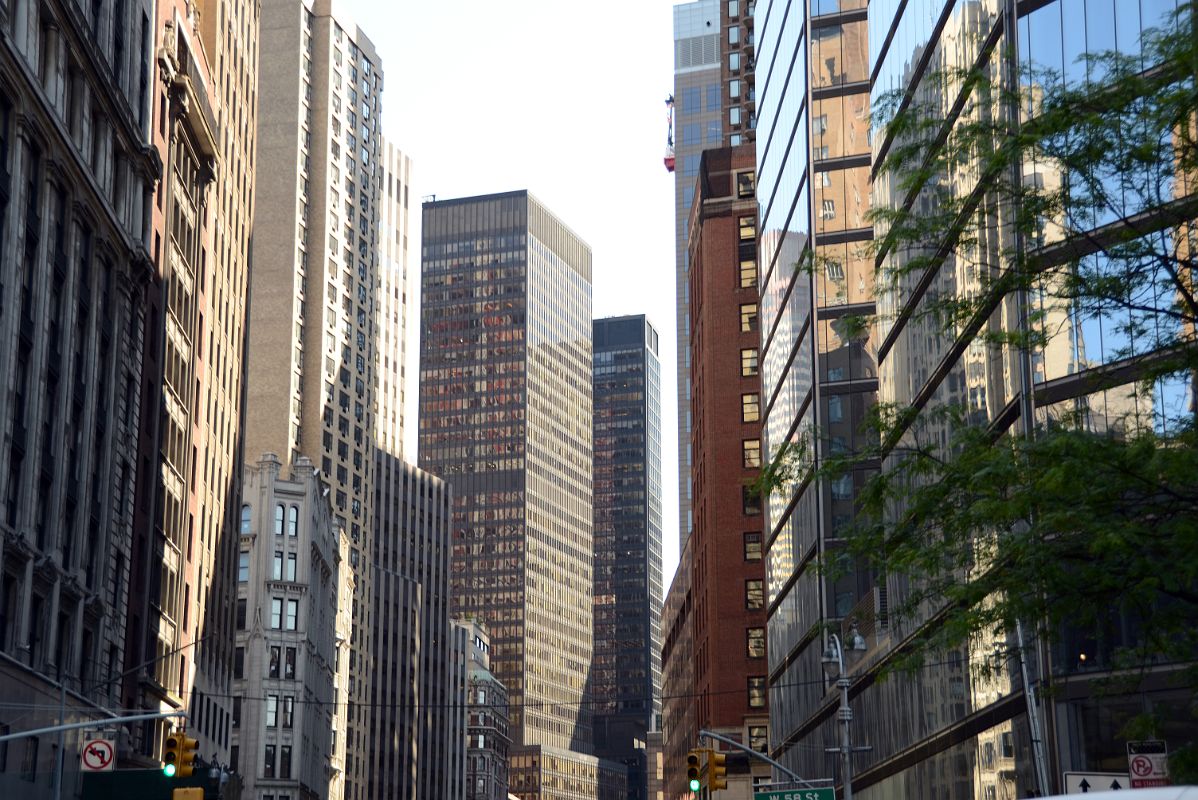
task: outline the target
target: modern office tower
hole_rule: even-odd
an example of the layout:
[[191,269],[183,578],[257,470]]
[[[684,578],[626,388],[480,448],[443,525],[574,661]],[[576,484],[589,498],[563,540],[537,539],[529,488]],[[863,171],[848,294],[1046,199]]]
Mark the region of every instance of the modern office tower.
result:
[[379,248],[378,287],[376,291],[376,388],[378,407],[376,438],[379,449],[398,457],[404,454],[406,354],[409,289],[409,191],[412,169],[411,160],[393,142],[383,139],[382,172],[379,201]]
[[[133,522],[139,422],[148,413],[139,390],[149,319],[148,300],[152,279],[149,214],[157,166],[149,150],[150,104],[146,82],[153,58],[147,40],[152,3],[134,1],[124,5],[90,4],[86,7],[9,3],[0,30],[0,384],[0,727],[8,732],[108,716],[120,705],[119,680],[125,658]],[[80,750],[81,733],[30,737],[0,745],[0,795],[38,799],[78,794],[79,758],[62,755],[62,782],[56,776],[57,755]]]
[[454,497],[452,570],[454,613],[484,621],[492,637],[492,671],[511,693],[511,790],[526,797],[561,797],[566,783],[578,787],[583,797],[605,796],[609,786],[623,784],[622,767],[591,756],[591,716],[584,692],[592,654],[592,538],[591,255],[588,247],[527,191],[434,202],[423,204],[422,315],[419,458],[421,466],[451,483]]
[[[143,31],[143,41],[156,43],[156,80],[144,75],[153,116],[151,137],[163,170],[152,212],[155,281],[151,318],[154,344],[144,353],[142,403],[154,413],[141,424],[133,573],[142,577],[131,584],[122,695],[124,707],[168,710],[183,707],[190,711],[189,734],[198,739],[204,758],[226,764],[229,755],[233,653],[233,603],[241,465],[242,374],[253,186],[257,20],[251,4],[239,4],[227,10],[244,21],[234,31],[218,31],[214,19],[196,16],[192,3],[158,3],[154,26]],[[132,740],[136,758],[145,765],[158,763],[169,722],[140,724]],[[230,61],[230,51],[246,55]]]
[[264,168],[255,221],[253,299],[248,349],[247,452],[278,452],[287,464],[303,453],[317,462],[330,487],[335,514],[351,536],[350,562],[356,575],[355,617],[350,649],[346,799],[359,800],[365,796],[367,745],[373,595],[370,578],[376,433],[376,294],[380,284],[378,234],[384,174],[379,122],[383,72],[371,41],[330,1],[267,0],[262,6],[262,50],[273,55],[259,75],[258,149]]
[[[877,329],[860,336],[844,317],[875,309],[871,286],[875,260],[851,244],[870,237],[863,215],[869,198],[893,208],[904,200],[884,178],[870,187],[867,171],[878,168],[890,146],[884,129],[867,130],[868,101],[897,90],[939,107],[933,117],[954,126],[967,82],[943,81],[944,74],[980,66],[1000,72],[1014,53],[1022,66],[1047,66],[1068,78],[1086,77],[1077,57],[1115,47],[1135,53],[1141,33],[1175,3],[1108,4],[1071,0],[1026,4],[975,1],[904,4],[812,3],[809,23],[782,2],[759,2],[756,11],[760,63],[794,64],[761,80],[759,88],[758,189],[763,211],[761,252],[763,359],[767,453],[805,433],[816,446],[815,458],[860,447],[858,422],[876,397],[906,407],[919,397],[931,407],[966,403],[996,435],[1021,425],[1020,400],[1039,402],[1043,386],[1068,410],[1088,406],[1095,426],[1108,426],[1118,414],[1113,394],[1091,394],[1097,369],[1136,375],[1098,331],[1098,322],[1079,312],[1067,351],[1036,353],[1026,382],[1012,353],[965,332],[959,342],[918,311],[922,290],[902,295],[879,291]],[[835,765],[822,749],[839,744],[838,693],[822,680],[823,629],[858,632],[867,649],[851,669],[852,746],[872,748],[853,756],[853,791],[858,800],[909,795],[967,798],[1052,794],[1065,770],[1098,770],[1126,762],[1124,744],[1111,720],[1145,707],[1178,708],[1180,697],[1161,675],[1134,696],[1094,696],[1095,681],[1109,677],[1109,663],[1077,659],[1089,637],[1062,635],[1072,654],[1051,646],[1027,661],[1033,681],[1052,668],[1059,691],[1042,703],[1047,764],[1037,764],[1017,660],[983,681],[977,665],[992,654],[969,646],[948,654],[904,680],[875,681],[876,671],[917,630],[885,612],[902,598],[902,582],[849,573],[833,583],[811,568],[836,556],[838,528],[852,518],[854,496],[870,470],[868,464],[843,481],[795,490],[769,502],[767,548],[772,755],[801,774],[832,777]],[[977,263],[998,263],[1011,235],[995,222],[982,229],[976,251],[951,254],[921,282],[945,296],[979,291]],[[813,276],[790,268],[814,242],[820,257]],[[1018,325],[1009,300],[993,316],[995,331]],[[1024,165],[1024,175],[1041,181],[1058,179],[1045,165]],[[958,197],[975,187],[952,175],[941,186]],[[933,442],[941,433],[928,413],[914,421]],[[985,220],[1001,220],[1010,212],[997,197]],[[1181,386],[1158,386],[1156,396],[1181,397]],[[906,254],[884,253],[877,265],[887,269]],[[1036,423],[1062,409],[1036,407]],[[1083,233],[1084,238],[1102,242],[1104,230]],[[1039,786],[1035,772],[1047,772],[1048,786]],[[960,176],[973,175],[973,165],[962,164]],[[943,243],[929,240],[927,253]]]
[[594,643],[590,682],[596,754],[629,767],[629,800],[645,800],[647,788],[646,739],[661,712],[660,616],[662,604],[661,417],[660,367],[657,332],[643,315],[595,320],[593,327],[593,398],[594,436],[593,499],[594,585],[593,593]]
[[341,778],[332,768],[339,589],[353,575],[341,555],[348,552],[348,537],[332,515],[326,486],[309,459],[300,456],[285,477],[278,456],[268,452],[254,465],[246,465],[240,517],[232,719],[232,766],[242,777],[242,791],[251,796],[326,797],[332,782]]
[[675,185],[676,303],[679,496],[679,526],[680,544],[688,537],[693,526],[691,472],[690,344],[690,312],[687,249],[688,225],[701,152],[707,148],[724,144],[722,121],[724,113],[721,58],[721,0],[696,0],[673,6],[675,141],[676,162]]
[[374,605],[369,700],[373,710],[368,736],[367,798],[410,800],[426,797],[456,797],[463,770],[464,722],[457,726],[454,711],[462,707],[464,699],[454,687],[454,676],[464,673],[464,653],[456,654],[450,617],[449,576],[451,539],[449,486],[441,480],[381,450],[377,453],[372,583]]
[[469,720],[467,731],[467,765],[464,800],[508,800],[508,755],[511,742],[509,730],[509,701],[507,689],[490,669],[490,640],[484,625],[476,620],[459,620],[460,624],[466,627],[468,640],[466,697]]
[[[755,8],[760,78],[757,149],[760,238],[763,448],[770,459],[784,443],[800,443],[820,431],[817,458],[858,445],[868,409],[876,402],[876,344],[844,323],[847,316],[873,314],[873,264],[864,249],[873,232],[865,216],[870,201],[869,77],[865,2],[819,2],[812,4],[809,31],[804,16],[778,2],[759,2]],[[858,481],[848,480],[829,485],[822,481],[802,482],[767,500],[765,531],[769,620],[770,741],[773,757],[818,778],[831,776],[835,762],[811,749],[818,737],[799,735],[816,711],[834,698],[822,681],[823,637],[808,635],[822,623],[833,625],[874,618],[874,604],[885,602],[867,574],[846,576],[832,583],[817,566],[836,554],[838,528],[851,518]],[[817,268],[811,272],[799,266],[814,242]],[[801,100],[810,91],[808,108]]]

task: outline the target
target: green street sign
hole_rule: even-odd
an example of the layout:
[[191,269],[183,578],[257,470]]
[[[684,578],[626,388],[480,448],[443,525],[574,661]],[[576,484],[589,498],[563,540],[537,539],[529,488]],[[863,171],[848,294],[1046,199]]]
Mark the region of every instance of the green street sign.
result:
[[822,787],[820,788],[804,788],[780,790],[760,791],[754,793],[754,800],[835,800],[835,793],[833,787]]

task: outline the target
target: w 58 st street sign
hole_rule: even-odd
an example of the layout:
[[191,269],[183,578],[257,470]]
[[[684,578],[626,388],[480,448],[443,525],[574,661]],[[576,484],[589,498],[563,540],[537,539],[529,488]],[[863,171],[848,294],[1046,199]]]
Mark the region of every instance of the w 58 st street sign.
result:
[[754,793],[754,800],[835,800],[834,788],[829,787],[812,788],[760,791]]

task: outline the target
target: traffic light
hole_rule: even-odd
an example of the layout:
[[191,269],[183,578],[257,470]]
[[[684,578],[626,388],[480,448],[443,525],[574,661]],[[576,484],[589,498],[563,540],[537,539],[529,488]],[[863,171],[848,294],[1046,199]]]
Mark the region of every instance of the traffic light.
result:
[[187,777],[192,775],[198,746],[197,740],[186,736],[185,730],[180,729],[166,738],[163,759],[164,764],[163,771],[167,777]]
[[708,767],[708,775],[710,790],[715,791],[727,788],[726,773],[726,755],[718,751],[714,751],[709,754]]
[[687,755],[687,765],[688,787],[694,793],[698,793],[701,788],[701,782],[700,778],[701,768],[700,750],[690,750]]

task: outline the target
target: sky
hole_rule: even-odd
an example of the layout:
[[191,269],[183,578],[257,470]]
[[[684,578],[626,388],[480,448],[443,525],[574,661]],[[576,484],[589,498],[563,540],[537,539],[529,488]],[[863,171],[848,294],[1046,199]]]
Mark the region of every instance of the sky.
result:
[[[342,0],[341,6],[375,45],[384,66],[383,134],[413,159],[412,194],[446,199],[527,188],[592,247],[593,258],[593,313],[595,317],[645,313],[659,333],[662,376],[663,581],[668,588],[678,561],[677,438],[673,178],[662,166],[667,136],[665,101],[673,86],[672,1],[478,0]],[[420,211],[412,206],[411,269],[418,288]],[[419,348],[410,337],[407,375],[414,380]]]

